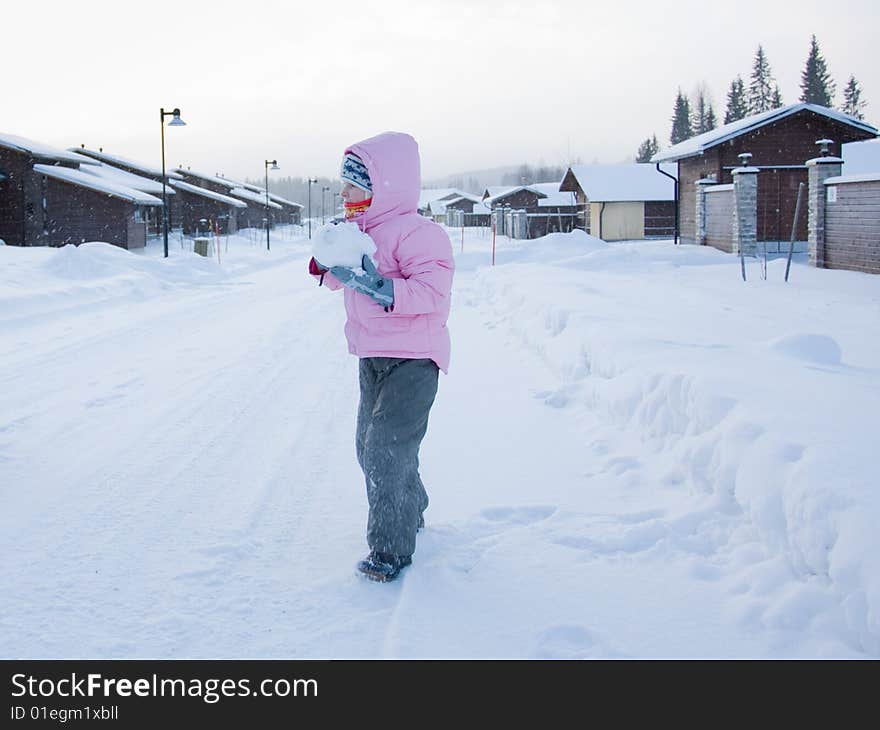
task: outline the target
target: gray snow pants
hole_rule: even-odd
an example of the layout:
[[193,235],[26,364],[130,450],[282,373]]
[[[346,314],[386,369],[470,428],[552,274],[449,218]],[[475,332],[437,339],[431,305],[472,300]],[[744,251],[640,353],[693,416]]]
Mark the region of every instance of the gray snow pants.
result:
[[419,518],[428,505],[428,497],[419,474],[419,447],[427,429],[429,412],[437,392],[439,368],[431,359],[409,359],[382,357],[370,357],[359,360],[360,401],[358,411],[356,441],[357,458],[365,477],[369,509],[367,528],[367,541],[370,548],[377,551],[409,556],[414,552]]

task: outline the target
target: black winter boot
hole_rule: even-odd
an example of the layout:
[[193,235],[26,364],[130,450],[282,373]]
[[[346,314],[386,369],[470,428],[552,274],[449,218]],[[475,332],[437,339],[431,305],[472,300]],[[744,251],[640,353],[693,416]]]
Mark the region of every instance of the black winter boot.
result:
[[397,578],[403,568],[411,564],[411,556],[401,556],[372,550],[366,558],[358,563],[358,570],[372,580],[380,582],[388,582]]

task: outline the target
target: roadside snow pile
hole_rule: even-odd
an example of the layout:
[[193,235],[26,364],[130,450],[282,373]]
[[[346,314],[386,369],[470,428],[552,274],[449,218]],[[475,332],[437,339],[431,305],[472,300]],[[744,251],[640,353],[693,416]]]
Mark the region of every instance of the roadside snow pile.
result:
[[691,500],[682,514],[657,519],[654,529],[662,538],[703,554],[726,555],[739,578],[729,598],[741,621],[765,628],[798,630],[835,625],[854,648],[880,655],[880,494],[876,488],[876,415],[880,410],[880,344],[866,334],[875,330],[880,300],[880,278],[864,274],[798,267],[791,282],[784,283],[784,260],[770,261],[768,281],[753,275],[746,284],[738,277],[737,260],[714,249],[654,242],[595,245],[587,253],[579,250],[584,234],[555,238],[533,240],[505,257],[512,265],[478,270],[464,303],[482,308],[486,327],[501,328],[555,374],[556,386],[534,394],[550,407],[596,417],[606,426],[593,436],[608,451],[615,442],[653,454],[649,470],[639,470],[641,459],[618,454],[614,459],[623,484],[677,492]]
[[187,251],[177,251],[167,259],[151,259],[103,242],[88,242],[78,246],[68,245],[60,248],[38,247],[25,248],[8,246],[0,248],[0,266],[4,273],[0,286],[0,320],[45,313],[104,300],[129,297],[144,298],[176,287],[218,282],[228,277],[215,261]]
[[328,224],[319,229],[313,240],[313,257],[324,267],[342,266],[352,268],[360,268],[363,255],[372,256],[376,250],[375,243],[369,235],[361,231],[356,222],[344,222],[337,224]]
[[838,343],[832,338],[824,335],[808,334],[794,334],[777,339],[770,343],[770,348],[793,358],[824,365],[840,365],[842,357],[841,349]]

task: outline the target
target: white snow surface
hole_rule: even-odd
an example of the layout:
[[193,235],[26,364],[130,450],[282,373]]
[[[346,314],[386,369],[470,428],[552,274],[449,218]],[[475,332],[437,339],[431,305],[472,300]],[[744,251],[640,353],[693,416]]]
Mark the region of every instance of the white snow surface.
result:
[[[674,201],[674,181],[658,171],[653,164],[632,164],[600,165],[572,165],[570,169],[587,198],[593,202]],[[662,166],[668,172],[675,175],[675,171],[668,166]]]
[[32,154],[36,158],[63,161],[82,164],[89,164],[94,161],[82,155],[55,147],[27,138],[6,133],[0,133],[0,146]]
[[238,198],[248,201],[260,204],[273,209],[281,210],[283,209],[281,205],[269,199],[267,206],[266,196],[265,192],[259,194],[245,188],[237,187],[229,190],[229,195]]
[[312,256],[324,267],[341,266],[360,270],[364,254],[372,257],[376,250],[375,242],[369,235],[363,232],[355,222],[344,222],[336,224],[327,224],[318,229],[312,240]]
[[[127,167],[141,171],[145,174],[161,178],[162,174],[161,168],[155,168],[129,158],[116,155],[107,154],[102,151],[97,151],[86,148],[73,147],[68,149],[78,156],[90,158],[115,166]],[[165,177],[168,179],[175,179],[182,180],[183,178],[175,172],[166,169]]]
[[168,181],[171,186],[190,193],[226,204],[239,209],[247,208],[247,203],[238,199],[217,193],[211,190],[187,183],[179,181]]
[[[162,195],[163,187],[161,181],[145,178],[101,162],[81,156],[85,159],[89,159],[91,164],[80,166],[79,170],[99,178],[105,179],[139,191],[160,196]],[[165,191],[166,195],[175,195],[174,190],[166,184]]]
[[230,190],[242,186],[243,183],[220,176],[193,170],[189,168],[179,167],[174,171],[182,176],[189,176],[198,178],[209,182],[221,184]]
[[33,169],[37,173],[96,191],[107,195],[124,199],[139,205],[154,206],[162,205],[162,200],[140,190],[128,186],[119,182],[117,178],[104,177],[86,173],[81,170],[57,165],[34,164]]
[[492,237],[482,229],[450,230],[457,262],[450,320],[453,364],[441,383],[421,453],[421,472],[432,500],[412,564],[395,584],[375,584],[356,574],[355,562],[365,554],[366,497],[353,445],[358,394],[357,360],[346,352],[342,298],[306,275],[311,241],[293,227],[276,229],[268,252],[258,230],[219,240],[221,263],[172,245],[168,260],[154,238],[138,253],[98,243],[58,249],[0,246],[0,621],[0,657],[173,657],[880,658],[880,499],[876,471],[876,430],[880,401],[880,276],[811,268],[797,255],[787,284],[784,258],[770,260],[767,281],[752,258],[743,283],[737,258],[709,248],[658,242],[605,243],[579,232],[526,241],[496,240],[496,266],[490,266]]

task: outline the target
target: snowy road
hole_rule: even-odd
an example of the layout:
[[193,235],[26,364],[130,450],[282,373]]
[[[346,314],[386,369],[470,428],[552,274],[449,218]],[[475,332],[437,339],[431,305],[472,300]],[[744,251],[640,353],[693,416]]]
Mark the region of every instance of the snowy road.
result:
[[[587,302],[630,280],[610,265],[589,286],[574,278],[566,295],[521,272],[528,258],[489,270],[483,264],[487,240],[474,236],[459,259],[452,318],[453,365],[442,381],[422,454],[422,472],[432,501],[413,565],[398,584],[376,585],[357,577],[353,565],[364,553],[365,496],[353,449],[357,365],[344,346],[342,300],[303,275],[309,247],[302,239],[277,242],[270,256],[236,239],[223,270],[198,260],[200,276],[156,274],[161,261],[116,251],[18,252],[0,321],[0,474],[2,478],[0,656],[9,657],[665,657],[867,656],[880,652],[870,609],[875,582],[848,585],[833,573],[815,576],[791,557],[790,527],[779,527],[779,545],[767,537],[766,510],[751,510],[731,465],[763,438],[751,420],[730,421],[737,397],[710,391],[687,367],[738,341],[712,342],[712,325],[705,322],[676,371],[656,370],[630,385],[636,355],[603,359],[599,340],[591,351],[578,324],[622,333],[640,309],[619,309],[632,293],[598,312]],[[864,350],[860,370],[843,385],[867,405],[877,402],[876,350]],[[787,476],[811,445],[784,442],[767,463]],[[708,290],[666,295],[679,307],[701,306],[718,292]],[[876,287],[868,295],[855,303],[876,306]],[[800,509],[817,508],[804,497]]]

